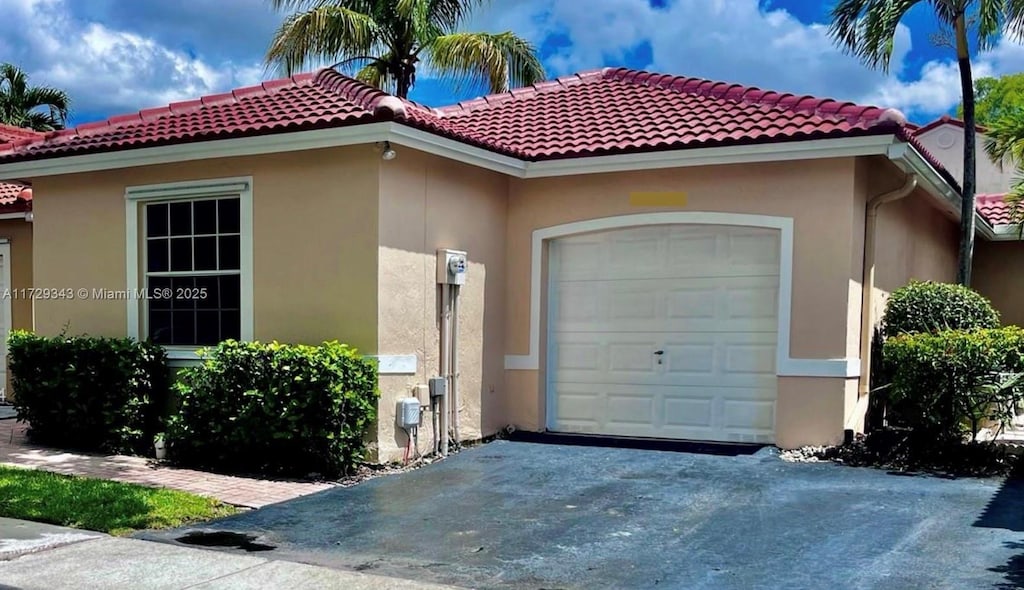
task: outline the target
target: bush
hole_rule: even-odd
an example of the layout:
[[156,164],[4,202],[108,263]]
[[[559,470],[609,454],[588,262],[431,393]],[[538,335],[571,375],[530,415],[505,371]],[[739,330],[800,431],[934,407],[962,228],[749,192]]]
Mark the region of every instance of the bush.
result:
[[969,436],[973,439],[986,423],[1006,424],[1012,417],[1024,391],[1024,329],[1013,326],[995,329],[966,330],[950,330],[933,333],[904,334],[890,338],[884,344],[883,353],[893,376],[889,396],[892,410],[890,425],[910,429],[913,439],[925,444],[948,442],[961,442]]
[[913,281],[907,285],[894,291],[889,298],[882,322],[883,334],[886,338],[906,333],[933,332],[944,330],[969,330],[999,327],[1000,323],[998,314],[987,299],[967,287],[951,284]]
[[366,452],[364,436],[375,419],[378,396],[375,364],[360,357],[355,350],[334,341],[315,346],[251,343],[227,341],[202,353],[205,357],[201,365],[181,370],[174,388],[180,398],[180,411],[171,418],[167,434],[168,457],[179,464],[231,472],[304,476],[315,473],[330,477],[350,473]]
[[20,419],[30,422],[29,435],[33,441],[49,445],[110,453],[152,454],[153,437],[161,429],[160,412],[166,400],[168,371],[165,353],[161,347],[128,339],[56,336],[48,339],[25,331],[14,331],[8,339],[9,364],[13,377],[12,384],[16,394],[14,405]]

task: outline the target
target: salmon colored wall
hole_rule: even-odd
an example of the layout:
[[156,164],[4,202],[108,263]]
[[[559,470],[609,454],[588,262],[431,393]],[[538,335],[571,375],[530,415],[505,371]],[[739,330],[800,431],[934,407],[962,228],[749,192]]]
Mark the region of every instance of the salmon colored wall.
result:
[[[256,339],[311,343],[337,338],[372,354],[377,346],[376,305],[378,153],[369,145],[257,156],[218,159],[39,178],[34,181],[35,248],[33,254],[36,287],[125,289],[126,285],[125,256],[125,188],[129,186],[240,176],[253,176],[254,285],[254,326]],[[68,323],[70,333],[115,336],[126,335],[126,304],[122,300],[36,301],[36,329],[42,334],[56,334]]]
[[[380,167],[379,354],[417,355],[417,374],[382,376],[380,382],[382,395],[378,429],[379,459],[398,459],[407,438],[394,424],[397,399],[410,396],[414,387],[439,373],[439,319],[440,297],[436,279],[436,249],[443,247],[468,252],[467,284],[460,288],[459,370],[460,378],[460,436],[467,441],[491,434],[508,422],[502,414],[502,396],[504,391],[503,342],[505,267],[505,222],[507,206],[507,179],[503,175],[408,149],[401,149],[398,158]],[[432,437],[429,412],[425,412],[420,435],[420,449],[427,451]]]
[[978,239],[976,245],[972,278],[972,286],[982,294],[990,299],[993,305],[1000,313],[1003,324],[1024,326],[1024,269],[1024,242],[1016,241],[1007,241],[993,242]]
[[[11,256],[11,283],[8,287],[13,290],[30,289],[33,285],[32,258],[32,236],[33,228],[32,223],[21,220],[0,220],[0,238],[7,238],[10,244]],[[12,315],[12,329],[24,329],[31,330],[33,326],[33,308],[31,299],[24,297],[16,297],[12,294],[10,298]],[[11,387],[11,376],[8,371],[7,375],[6,392],[8,399],[13,398],[14,393]]]
[[[851,321],[850,305],[859,310],[860,293],[851,286],[850,277],[860,269],[861,259],[850,255],[862,242],[863,226],[855,217],[855,159],[842,159],[671,169],[511,181],[508,224],[508,256],[506,353],[522,355],[529,353],[530,277],[532,231],[537,229],[585,219],[670,210],[707,211],[788,217],[794,219],[793,289],[790,356],[794,358],[828,359],[859,355],[848,346],[848,333],[858,325]],[[779,378],[777,441],[786,446],[841,438],[847,387],[844,379]],[[533,430],[544,428],[543,416],[542,371],[507,370],[507,416],[517,427]],[[636,207],[630,205],[630,193],[684,191],[688,199],[685,207],[665,208]],[[824,419],[804,408],[835,409],[835,414]],[[809,403],[813,391],[820,397]]]
[[[934,199],[919,188],[905,198],[880,206],[876,226],[875,283],[872,300],[874,325],[879,325],[889,293],[913,280],[927,280],[950,283],[955,279],[958,245],[958,223],[935,205]],[[854,236],[860,236],[856,243],[850,279],[851,291],[858,299],[862,297],[863,257],[863,235],[868,201],[877,196],[899,188],[905,183],[906,175],[885,159],[864,159],[858,160],[856,186],[856,207]],[[859,328],[848,331],[848,350],[859,351],[861,332],[860,306],[851,307],[851,325]],[[846,426],[862,430],[867,401],[860,399],[861,403],[849,406],[846,416]]]

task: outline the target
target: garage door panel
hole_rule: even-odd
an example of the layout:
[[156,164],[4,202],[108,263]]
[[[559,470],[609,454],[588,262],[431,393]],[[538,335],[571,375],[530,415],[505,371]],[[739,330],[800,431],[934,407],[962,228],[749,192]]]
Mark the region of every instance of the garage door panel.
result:
[[557,282],[552,289],[557,293],[554,305],[557,312],[552,319],[551,329],[556,332],[705,332],[712,331],[777,333],[778,277],[720,277],[716,279],[677,279],[622,281]]
[[776,389],[777,318],[779,277],[779,231],[765,229],[718,226],[655,226],[596,233],[556,240],[549,246],[549,395],[552,403],[550,424],[555,430],[629,436],[687,438],[727,441],[770,442],[773,437]]

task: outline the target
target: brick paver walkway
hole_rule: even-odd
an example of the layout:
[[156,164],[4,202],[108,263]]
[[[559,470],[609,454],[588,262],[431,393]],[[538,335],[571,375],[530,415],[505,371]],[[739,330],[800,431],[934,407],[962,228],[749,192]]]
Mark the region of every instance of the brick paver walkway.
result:
[[12,419],[0,420],[0,464],[40,469],[64,474],[84,476],[181,490],[218,499],[224,502],[243,507],[255,508],[328,489],[332,484],[265,480],[223,475],[159,465],[146,458],[116,455],[106,456],[79,454],[33,445],[27,442],[25,436],[27,426]]

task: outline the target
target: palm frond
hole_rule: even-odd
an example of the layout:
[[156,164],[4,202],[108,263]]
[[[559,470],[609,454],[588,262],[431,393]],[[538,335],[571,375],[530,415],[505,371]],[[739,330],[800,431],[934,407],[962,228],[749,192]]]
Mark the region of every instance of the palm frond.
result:
[[1002,116],[988,124],[984,148],[991,160],[1001,167],[1007,158],[1018,164],[1024,164],[1024,110],[1018,109]]
[[1003,22],[1006,15],[1003,0],[979,0],[977,12],[974,18],[978,41],[978,50],[989,49],[997,39],[1003,28]]
[[287,76],[317,59],[332,62],[370,54],[377,44],[379,29],[372,16],[343,7],[331,5],[317,7],[288,17],[275,34],[265,57],[265,63],[269,66],[278,66]]
[[458,84],[472,82],[487,84],[491,92],[503,92],[511,86],[529,85],[543,80],[545,73],[532,44],[510,32],[496,33],[455,33],[436,37],[428,48],[430,64],[438,74]]
[[[855,56],[872,68],[888,71],[893,49],[894,37],[900,22],[912,8],[923,0],[840,0],[831,11],[830,37],[845,51]],[[944,3],[950,0],[932,0],[933,3]]]
[[1008,33],[1011,38],[1019,41],[1024,39],[1024,0],[1004,0],[1005,7],[1004,22],[1004,28]]
[[1010,190],[1004,197],[1004,202],[1009,206],[1011,211],[1010,215],[1011,223],[1015,224],[1020,226],[1020,232],[1024,237],[1024,168],[1021,168],[1014,179]]
[[364,66],[354,75],[355,79],[374,87],[378,88],[387,92],[394,92],[395,82],[394,77],[390,75],[388,67],[389,54]]

